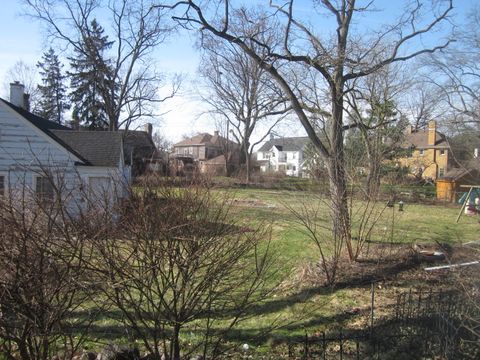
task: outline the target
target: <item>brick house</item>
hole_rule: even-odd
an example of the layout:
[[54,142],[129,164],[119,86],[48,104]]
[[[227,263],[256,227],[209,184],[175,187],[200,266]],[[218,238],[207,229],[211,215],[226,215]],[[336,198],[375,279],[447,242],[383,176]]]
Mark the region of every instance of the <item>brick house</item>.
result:
[[215,131],[213,135],[206,133],[200,133],[190,138],[181,141],[173,145],[173,149],[171,157],[176,173],[181,172],[183,167],[187,164],[193,163],[200,173],[208,173],[214,175],[221,175],[225,174],[227,166],[227,157],[228,159],[228,166],[235,166],[238,162],[239,146],[238,144],[219,135],[219,131]]

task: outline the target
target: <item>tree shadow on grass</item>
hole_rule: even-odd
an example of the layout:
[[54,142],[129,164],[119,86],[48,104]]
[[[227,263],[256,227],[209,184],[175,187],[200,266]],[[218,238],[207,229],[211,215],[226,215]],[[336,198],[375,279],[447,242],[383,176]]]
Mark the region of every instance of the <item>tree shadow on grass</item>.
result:
[[[306,302],[317,296],[327,296],[335,294],[338,290],[358,288],[368,288],[372,282],[382,281],[392,279],[402,273],[419,267],[422,263],[413,258],[409,258],[404,261],[390,263],[390,262],[381,263],[375,262],[370,266],[365,266],[365,263],[351,263],[356,266],[360,266],[366,268],[371,269],[371,271],[359,271],[357,267],[349,271],[347,275],[341,277],[334,287],[326,286],[313,286],[302,289],[292,294],[275,299],[256,304],[248,308],[246,314],[248,316],[258,316],[276,313],[289,308],[296,304]],[[219,315],[227,317],[234,314],[223,313]]]

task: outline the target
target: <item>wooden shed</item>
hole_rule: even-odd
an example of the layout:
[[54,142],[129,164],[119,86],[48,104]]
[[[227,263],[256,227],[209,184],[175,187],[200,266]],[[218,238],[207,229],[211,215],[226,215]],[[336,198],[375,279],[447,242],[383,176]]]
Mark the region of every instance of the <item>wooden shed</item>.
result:
[[460,188],[461,185],[469,185],[473,184],[478,183],[477,173],[476,171],[458,168],[454,168],[449,171],[442,177],[436,180],[436,199],[449,202],[454,202],[458,200],[462,191]]

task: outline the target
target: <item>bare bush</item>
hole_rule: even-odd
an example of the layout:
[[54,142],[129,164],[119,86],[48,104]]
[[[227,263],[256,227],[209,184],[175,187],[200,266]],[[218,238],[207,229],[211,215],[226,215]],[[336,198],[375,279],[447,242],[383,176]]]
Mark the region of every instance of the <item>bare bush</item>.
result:
[[[342,253],[343,244],[340,238],[332,237],[329,233],[331,222],[329,218],[328,204],[324,199],[320,198],[313,203],[300,200],[297,204],[293,205],[285,203],[286,208],[291,212],[300,231],[306,235],[316,246],[319,252],[320,257],[319,266],[327,285],[334,285],[338,278],[339,272],[342,271],[340,264]],[[368,197],[364,202],[349,205],[352,224],[352,253],[356,261],[360,261],[366,252],[366,245],[373,239],[381,240],[387,244],[393,235],[393,231],[395,224],[394,212],[390,213],[386,211],[386,205]],[[382,229],[391,229],[390,233]]]
[[[98,257],[98,280],[102,285],[105,296],[122,314],[122,321],[151,354],[153,358],[179,359],[181,348],[184,353],[200,352],[211,357],[217,356],[221,350],[222,336],[245,316],[249,307],[267,295],[266,281],[270,271],[272,259],[269,249],[269,230],[246,229],[231,221],[225,199],[215,197],[207,189],[196,187],[181,189],[162,188],[154,191],[146,186],[132,198],[120,224],[121,232],[105,234],[95,241]],[[180,341],[188,325],[188,332],[199,332],[200,342],[189,347]]]
[[[78,315],[89,296],[86,265],[89,258],[89,253],[86,238],[87,233],[83,227],[84,222],[75,221],[69,214],[60,194],[61,186],[55,182],[51,199],[39,194],[30,194],[24,184],[21,198],[12,195],[0,199],[0,342],[4,356],[8,359],[37,360],[46,360],[59,353],[66,359],[72,358],[75,353],[86,339],[87,329],[93,318],[88,315]],[[54,177],[49,174],[43,174],[50,184],[54,184]]]

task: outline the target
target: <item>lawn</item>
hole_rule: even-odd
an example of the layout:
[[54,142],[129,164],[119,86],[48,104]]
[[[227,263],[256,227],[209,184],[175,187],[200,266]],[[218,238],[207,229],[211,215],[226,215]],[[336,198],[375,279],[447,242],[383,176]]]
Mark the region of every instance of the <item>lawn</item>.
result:
[[[323,331],[333,331],[345,327],[363,327],[366,323],[370,307],[370,283],[354,283],[333,288],[310,281],[308,270],[314,268],[320,257],[317,247],[298,224],[289,208],[300,210],[304,203],[309,206],[319,205],[319,216],[324,227],[319,229],[322,238],[326,239],[330,236],[328,203],[314,193],[305,191],[246,189],[217,189],[218,196],[226,195],[231,203],[230,211],[234,219],[245,226],[270,226],[272,230],[271,248],[275,255],[276,274],[268,283],[274,290],[269,298],[249,309],[244,320],[234,329],[228,332],[228,340],[237,345],[247,341],[257,354],[268,351],[276,343],[300,340],[307,334],[317,334]],[[376,214],[381,214],[375,224],[371,237],[372,243],[413,244],[430,244],[443,243],[455,245],[478,239],[479,222],[477,218],[463,216],[459,223],[455,222],[460,206],[423,205],[406,203],[402,212],[398,211],[398,205],[387,209],[383,203],[376,206]],[[394,300],[397,293],[427,285],[408,276],[390,281],[379,281],[376,285],[376,305],[379,312]],[[125,334],[115,320],[105,318],[96,325],[97,335],[106,342],[111,341],[119,342],[126,341]],[[183,333],[184,343],[194,343],[203,330],[195,325]],[[358,230],[358,212],[367,204],[359,199],[353,203],[353,234]],[[416,270],[417,274],[423,270],[421,265]]]
[[[314,205],[318,203],[328,228],[328,205],[324,200],[313,193],[299,191],[277,190],[238,189],[234,190],[217,190],[222,192],[226,191],[237,199],[233,204],[232,210],[238,220],[248,224],[268,224],[272,226],[272,242],[280,272],[277,279],[280,283],[272,298],[260,305],[250,314],[251,318],[241,323],[238,330],[232,333],[232,340],[239,341],[250,339],[257,335],[257,346],[269,344],[283,338],[293,339],[302,337],[306,333],[313,334],[321,331],[334,329],[352,322],[352,317],[346,316],[352,308],[368,309],[370,298],[370,285],[354,285],[335,289],[319,286],[311,286],[301,283],[301,273],[305,267],[318,261],[319,255],[316,245],[306,236],[288,208],[299,209],[303,204]],[[438,242],[444,244],[455,245],[478,239],[479,219],[464,216],[456,223],[459,206],[429,205],[405,203],[404,212],[399,212],[397,204],[394,208],[386,208],[375,225],[372,234],[372,241],[411,244],[434,245]],[[388,293],[383,286],[378,295],[378,303],[390,301],[386,298],[412,287],[425,286],[411,280],[394,285],[388,284]],[[359,200],[354,203],[354,209],[365,207],[365,202]],[[329,232],[327,228],[321,230],[325,238],[329,237]],[[352,228],[358,228],[355,214]],[[275,328],[274,332],[268,332],[273,323]],[[385,204],[378,204],[378,209],[383,209]]]

